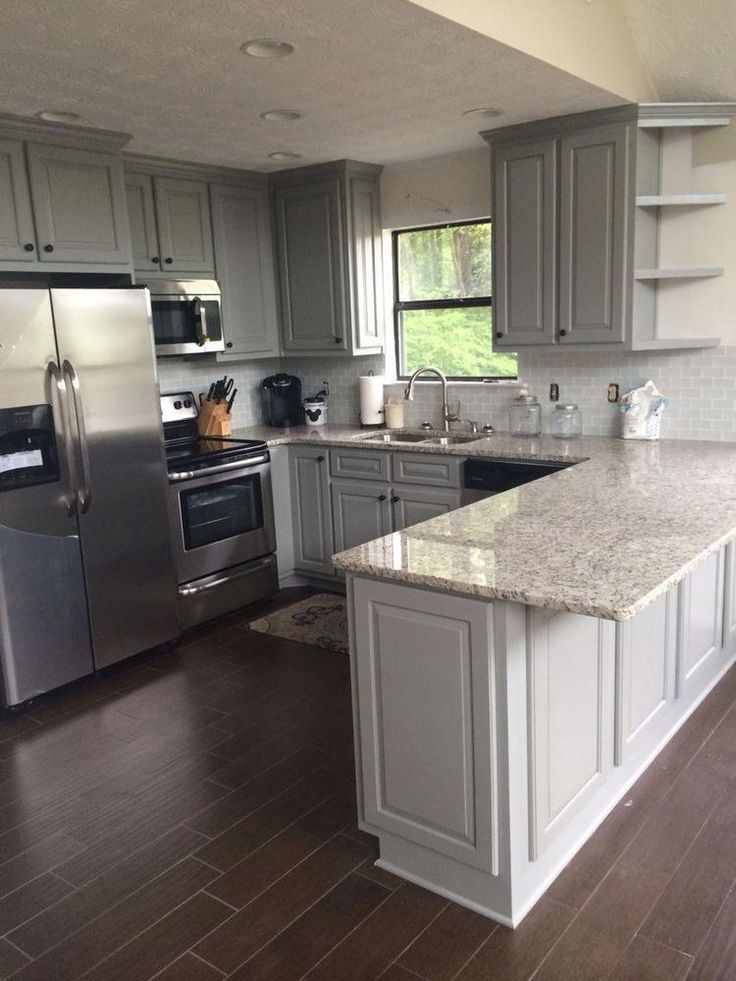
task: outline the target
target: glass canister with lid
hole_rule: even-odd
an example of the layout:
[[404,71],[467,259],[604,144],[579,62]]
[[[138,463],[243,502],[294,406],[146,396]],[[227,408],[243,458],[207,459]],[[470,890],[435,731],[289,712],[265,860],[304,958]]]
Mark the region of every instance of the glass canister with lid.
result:
[[535,395],[530,395],[526,389],[522,389],[512,402],[509,409],[509,426],[511,434],[517,436],[538,436],[541,432],[541,424],[542,416],[541,407]]
[[582,416],[581,412],[576,404],[556,404],[552,417],[552,434],[557,437],[567,439],[576,438],[582,435]]

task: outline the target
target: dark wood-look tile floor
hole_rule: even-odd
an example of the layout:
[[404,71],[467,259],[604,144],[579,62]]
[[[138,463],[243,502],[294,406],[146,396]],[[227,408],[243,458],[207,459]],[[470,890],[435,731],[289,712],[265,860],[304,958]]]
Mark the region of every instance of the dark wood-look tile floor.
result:
[[[655,981],[736,979],[736,670],[711,694],[514,932],[378,869],[375,840],[356,828],[348,660],[342,656],[248,631],[247,622],[267,606],[199,629],[172,652],[147,655],[0,718],[0,977],[27,981],[216,981],[225,977],[241,981],[527,981]],[[272,606],[294,601],[302,592],[286,590]]]

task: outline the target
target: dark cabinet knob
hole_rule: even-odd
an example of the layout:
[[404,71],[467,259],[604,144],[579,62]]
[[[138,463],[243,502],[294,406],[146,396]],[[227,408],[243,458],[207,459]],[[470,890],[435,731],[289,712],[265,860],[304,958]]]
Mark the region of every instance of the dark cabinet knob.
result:
[[322,463],[320,462],[324,462],[325,458],[325,457],[321,455],[317,457],[317,462]]
[[378,496],[378,500],[381,501],[381,502],[386,500],[387,499],[387,495],[386,494],[382,494]]
[[166,257],[164,261],[165,261],[165,263],[170,265],[171,263],[172,265],[173,261],[172,257]]
[[336,344],[340,344],[342,343],[342,339],[341,337],[337,337],[334,339]]
[[400,497],[397,495],[393,495],[391,498],[391,502],[394,503],[396,503],[400,501]]
[[562,329],[559,332],[559,336],[562,337],[566,336],[567,332],[566,330]]
[[161,259],[157,256],[153,256],[152,258],[151,256],[151,262],[155,264],[159,264]]
[[33,252],[34,250],[34,244],[30,243],[26,243],[23,247],[25,252]]
[[501,339],[503,336],[503,332],[501,331],[496,331],[496,335],[495,333],[496,338]]
[[53,253],[55,247],[51,244],[46,244],[44,247],[44,251],[47,253]]
[[233,342],[229,341],[227,342],[226,343],[226,348],[231,349],[233,346]]

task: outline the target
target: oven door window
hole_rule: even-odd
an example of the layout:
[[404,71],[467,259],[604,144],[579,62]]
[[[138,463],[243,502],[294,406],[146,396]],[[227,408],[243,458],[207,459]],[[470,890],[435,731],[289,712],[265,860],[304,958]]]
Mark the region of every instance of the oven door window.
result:
[[263,507],[260,476],[250,475],[180,492],[181,511],[185,550],[188,551],[261,529],[263,525]]

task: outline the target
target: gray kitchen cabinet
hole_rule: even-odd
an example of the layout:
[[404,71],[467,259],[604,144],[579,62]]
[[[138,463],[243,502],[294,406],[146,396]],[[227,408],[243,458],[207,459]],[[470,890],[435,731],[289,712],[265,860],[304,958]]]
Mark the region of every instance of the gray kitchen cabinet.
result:
[[338,162],[271,174],[274,197],[282,323],[283,350],[308,355],[341,354],[374,354],[383,351],[381,227],[378,177],[382,167],[349,161]]
[[364,480],[351,481],[342,479],[337,479],[332,481],[331,490],[335,551],[341,551],[388,534],[392,529],[392,517],[388,486],[383,482],[375,482]]
[[154,191],[161,258],[161,267],[165,272],[214,273],[214,258],[207,182],[176,177],[154,177]]
[[30,194],[23,153],[23,145],[20,140],[0,139],[0,261],[33,261],[37,259],[37,253]]
[[391,503],[393,515],[393,531],[399,531],[411,526],[457,509],[462,506],[462,492],[458,489],[425,488],[403,485],[397,485],[392,488]]
[[494,152],[493,191],[494,305],[493,309],[495,344],[496,349],[514,349],[524,345],[554,343],[557,321],[557,282],[555,261],[557,201],[557,151],[555,139],[502,146]]
[[222,288],[223,324],[227,351],[218,357],[218,361],[241,360],[251,357],[276,357],[280,353],[274,264],[268,191],[266,187],[242,187],[231,185],[210,185],[210,192],[217,277]]
[[333,575],[331,556],[334,551],[327,454],[327,450],[319,447],[293,446],[290,450],[290,473],[294,520],[294,552],[295,568],[324,575]]
[[161,262],[154,199],[153,178],[145,174],[126,172],[125,179],[126,193],[132,252],[134,268],[139,271],[160,270]]
[[42,262],[63,263],[125,264],[130,261],[130,245],[122,163],[120,155],[92,150],[42,143],[28,143],[27,149],[30,183],[38,246],[38,257]]
[[633,265],[633,178],[634,162],[630,155],[636,134],[635,123],[619,123],[570,134],[560,140],[559,317],[558,337],[563,344],[576,343],[625,342],[630,312]]

